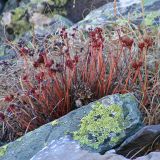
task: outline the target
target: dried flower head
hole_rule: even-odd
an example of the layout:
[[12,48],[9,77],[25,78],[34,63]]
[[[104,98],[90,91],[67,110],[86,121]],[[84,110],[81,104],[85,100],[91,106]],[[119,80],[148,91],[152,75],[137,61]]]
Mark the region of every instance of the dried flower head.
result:
[[3,122],[5,120],[5,116],[3,112],[0,112],[0,122]]

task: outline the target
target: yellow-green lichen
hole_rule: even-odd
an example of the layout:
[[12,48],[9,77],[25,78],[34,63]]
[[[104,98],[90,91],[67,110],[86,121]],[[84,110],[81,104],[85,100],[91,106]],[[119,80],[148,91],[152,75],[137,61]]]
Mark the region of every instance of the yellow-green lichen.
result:
[[16,8],[13,12],[12,16],[12,20],[11,25],[13,29],[15,34],[22,34],[26,31],[28,31],[31,27],[29,23],[29,21],[28,23],[25,16],[26,12],[26,8],[23,7],[20,7]]
[[3,145],[5,146],[0,147],[0,157],[4,156],[6,152],[8,145]]
[[145,24],[148,26],[150,26],[154,24],[154,22],[155,18],[159,17],[160,13],[160,11],[154,11],[150,13],[147,13],[145,19]]
[[66,4],[68,0],[54,0],[55,6],[61,7],[65,5]]
[[73,135],[74,140],[78,140],[80,143],[80,144],[89,146],[95,149],[98,149],[99,145],[103,144],[105,140],[109,139],[109,144],[112,144],[118,142],[121,137],[125,136],[124,129],[124,120],[123,111],[122,107],[115,104],[111,105],[107,107],[100,103],[95,103],[97,104],[93,106],[93,108],[88,115],[82,118],[79,130],[74,132]]
[[44,2],[50,4],[48,5],[53,5],[54,3],[54,6],[59,7],[60,7],[64,6],[67,2],[69,0],[31,0],[31,3],[43,3]]
[[23,15],[24,17],[24,15],[26,11],[26,9],[22,7],[19,7],[15,9],[12,16],[12,21],[16,21],[20,20]]
[[22,137],[21,137],[16,140],[18,142],[20,142],[22,139]]
[[55,120],[49,123],[53,126],[56,126],[58,124],[58,120]]

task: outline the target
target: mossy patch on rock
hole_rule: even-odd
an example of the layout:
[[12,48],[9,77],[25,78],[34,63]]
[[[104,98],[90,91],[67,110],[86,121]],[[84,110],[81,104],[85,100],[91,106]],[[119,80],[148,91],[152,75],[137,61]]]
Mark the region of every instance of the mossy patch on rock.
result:
[[15,9],[12,14],[12,20],[11,24],[15,34],[19,35],[24,33],[24,32],[29,30],[31,27],[29,23],[26,18],[26,12],[27,12],[26,8],[22,7],[19,7]]
[[66,4],[68,0],[31,0],[31,3],[43,3],[44,2],[50,5],[54,5],[56,7],[61,7],[65,5],[66,5]]
[[4,156],[6,152],[8,145],[3,145],[5,146],[0,147],[0,157]]
[[156,24],[156,18],[160,16],[160,11],[152,11],[154,12],[147,13],[145,18],[144,21],[145,19],[145,24],[148,26],[152,26],[155,22]]
[[54,2],[53,0],[31,0],[31,3],[35,4],[36,3],[41,3],[45,2],[51,5],[55,3]]
[[59,125],[58,124],[58,120],[55,120],[49,123],[53,126]]
[[117,143],[121,137],[125,136],[124,127],[124,117],[122,107],[116,104],[111,105],[106,107],[102,104],[98,102],[93,107],[93,108],[88,115],[82,118],[79,130],[74,132],[73,135],[74,140],[78,140],[82,145],[86,145],[92,148],[97,149],[98,149],[98,147],[106,141],[108,140],[108,142],[112,145],[113,143]]

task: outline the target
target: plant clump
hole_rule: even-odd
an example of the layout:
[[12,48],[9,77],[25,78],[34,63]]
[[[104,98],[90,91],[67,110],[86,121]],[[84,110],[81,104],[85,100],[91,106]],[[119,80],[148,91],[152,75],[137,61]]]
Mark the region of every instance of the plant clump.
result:
[[[158,53],[159,53],[157,33],[149,32],[142,28],[134,28],[114,26],[111,31],[104,29],[98,27],[94,29],[90,28],[86,34],[84,34],[76,28],[69,32],[64,27],[55,35],[48,35],[39,40],[34,34],[32,42],[28,43],[21,39],[18,44],[11,43],[18,55],[18,59],[22,62],[19,67],[21,71],[16,74],[15,81],[11,91],[8,91],[8,95],[5,95],[0,101],[5,103],[0,114],[1,128],[0,137],[2,141],[11,141],[21,136],[25,133],[31,131],[40,126],[58,118],[81,106],[107,95],[118,93],[125,94],[123,93],[134,92],[139,98],[140,107],[144,116],[144,120],[146,124],[156,124],[160,122],[158,118],[160,114],[159,109],[159,60]],[[149,62],[152,57],[152,63]],[[12,78],[12,84],[14,81]]]

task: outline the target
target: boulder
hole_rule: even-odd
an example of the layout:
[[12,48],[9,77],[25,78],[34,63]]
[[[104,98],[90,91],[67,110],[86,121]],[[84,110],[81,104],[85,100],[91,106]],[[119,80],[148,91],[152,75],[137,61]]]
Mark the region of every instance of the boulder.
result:
[[11,143],[7,144],[7,146],[0,148],[0,152],[2,149],[4,154],[0,156],[0,160],[27,160],[32,157],[38,152],[53,141],[57,141],[58,140],[66,135],[71,136],[72,140],[76,140],[76,143],[80,145],[82,149],[87,150],[91,152],[101,153],[105,153],[106,151],[116,147],[122,143],[126,138],[132,135],[142,127],[141,114],[138,108],[138,102],[132,94],[124,94],[126,95],[115,94],[103,98],[95,102],[89,104],[71,112],[64,116],[59,119],[45,125],[33,131],[28,133],[24,136]]
[[144,0],[144,20],[142,14],[141,1],[132,1],[132,3],[121,3],[124,1],[117,2],[116,12],[116,16],[115,18],[114,9],[114,4],[112,3],[105,4],[105,5],[99,8],[94,10],[87,15],[84,20],[83,20],[76,24],[80,28],[85,30],[89,28],[94,28],[98,26],[102,27],[103,26],[108,26],[116,23],[119,25],[128,23],[127,20],[129,17],[129,20],[135,24],[144,24],[148,26],[158,25],[159,27],[160,23],[160,12],[159,8],[160,4],[160,0],[151,0],[153,1]]
[[65,156],[65,160],[127,160],[126,158],[120,155],[116,155],[115,153],[106,153],[105,155],[101,155],[98,153],[92,153],[81,149],[80,145],[77,144],[75,140],[74,142],[70,137],[66,136],[59,139],[60,140],[53,141],[47,146],[44,148],[33,157],[32,156],[31,160],[63,160]]
[[5,6],[6,0],[0,0],[0,13],[2,13],[4,6]]
[[136,133],[132,136],[127,139],[121,144],[119,148],[116,149],[117,152],[116,153],[129,157],[129,158],[133,156],[134,154],[137,158],[137,156],[141,156],[145,154],[146,152],[146,147],[148,146],[152,146],[152,150],[156,144],[157,142],[159,145],[159,151],[160,149],[160,125],[152,125],[150,126],[146,126],[141,129]]
[[151,152],[151,153],[147,155],[142,157],[136,158],[136,160],[160,160],[160,152]]

